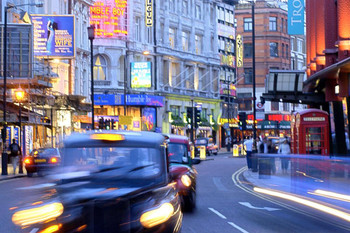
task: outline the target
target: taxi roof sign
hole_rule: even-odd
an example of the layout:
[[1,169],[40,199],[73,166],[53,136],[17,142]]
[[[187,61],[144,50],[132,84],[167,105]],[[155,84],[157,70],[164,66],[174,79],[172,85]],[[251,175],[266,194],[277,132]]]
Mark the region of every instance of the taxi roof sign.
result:
[[125,139],[124,135],[118,134],[112,134],[108,133],[110,134],[92,134],[90,137],[91,139],[96,140],[113,141],[120,141],[125,140]]

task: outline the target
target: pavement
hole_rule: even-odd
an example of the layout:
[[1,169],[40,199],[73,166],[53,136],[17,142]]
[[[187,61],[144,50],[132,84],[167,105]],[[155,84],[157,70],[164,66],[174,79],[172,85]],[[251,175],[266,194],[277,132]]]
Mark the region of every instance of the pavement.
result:
[[[13,168],[13,167],[11,163],[7,165],[7,174],[9,175],[2,175],[2,164],[1,164],[0,165],[0,181],[2,181],[12,179],[24,177],[26,176],[26,170],[23,166],[23,174],[19,174],[18,172],[19,168],[17,166],[16,172],[14,175]],[[1,156],[0,154],[0,163],[1,163]]]
[[[350,170],[347,169],[339,174],[335,171],[330,169],[323,173],[313,170],[294,169],[294,172],[290,171],[293,166],[291,161],[287,172],[283,172],[281,168],[281,160],[277,156],[275,159],[275,166],[276,170],[274,174],[264,173],[267,171],[262,171],[252,172],[252,170],[246,169],[242,172],[244,179],[254,187],[256,187],[289,195],[293,199],[294,197],[301,198],[308,200],[338,209],[350,214],[350,194],[349,190],[350,180]],[[281,197],[278,193],[276,196]],[[320,190],[324,193],[319,193]]]

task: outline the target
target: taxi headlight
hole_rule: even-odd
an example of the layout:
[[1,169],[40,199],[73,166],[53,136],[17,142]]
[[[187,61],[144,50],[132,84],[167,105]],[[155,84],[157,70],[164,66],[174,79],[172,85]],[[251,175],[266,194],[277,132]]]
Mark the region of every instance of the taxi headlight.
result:
[[26,226],[32,224],[41,222],[60,216],[63,212],[64,208],[62,204],[58,202],[54,202],[56,203],[53,203],[38,207],[20,211],[16,212],[12,217],[12,220],[14,224],[21,226]]
[[185,174],[186,175],[182,175],[181,178],[181,182],[187,187],[189,187],[191,184],[191,180],[189,176]]
[[174,208],[172,204],[168,203],[164,203],[159,207],[157,209],[151,210],[142,214],[140,218],[140,221],[143,227],[144,226],[146,228],[151,228],[155,226],[165,222],[172,216],[174,212]]

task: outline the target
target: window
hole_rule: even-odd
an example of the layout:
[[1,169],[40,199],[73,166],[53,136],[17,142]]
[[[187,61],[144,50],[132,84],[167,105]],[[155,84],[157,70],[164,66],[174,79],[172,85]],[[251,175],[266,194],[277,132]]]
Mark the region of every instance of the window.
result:
[[228,22],[229,24],[230,20],[230,11],[228,10],[226,10],[225,15],[225,22]]
[[252,58],[253,50],[253,48],[252,43],[244,43],[244,58]]
[[140,17],[136,17],[135,20],[135,40],[139,42],[141,41],[141,35],[140,37],[141,32],[140,34],[141,30],[141,21]]
[[201,6],[200,5],[196,5],[195,10],[195,15],[196,19],[199,19],[200,20],[202,16],[201,15]]
[[269,17],[269,30],[272,31],[277,31],[277,17]]
[[281,22],[281,32],[284,32],[284,19],[282,17]]
[[272,102],[271,100],[271,111],[279,111],[279,102]]
[[283,111],[288,111],[289,113],[290,109],[290,104],[288,103],[283,103]]
[[274,42],[270,42],[270,57],[278,57],[278,43]]
[[303,40],[299,38],[297,38],[297,52],[302,53],[303,49]]
[[252,93],[238,93],[237,96],[239,100],[239,110],[242,111],[248,111],[252,110]]
[[286,46],[286,57],[288,60],[289,56],[289,51],[290,53],[289,48],[288,44],[287,43]]
[[169,0],[169,11],[174,12],[175,12],[175,0]]
[[244,18],[244,31],[252,31],[252,18]]
[[244,83],[247,84],[252,84],[253,82],[253,69],[251,68],[244,68]]
[[285,46],[282,42],[282,57],[284,57],[284,50]]
[[225,12],[223,8],[219,7],[218,10],[218,19],[223,22],[225,21]]
[[187,53],[188,49],[188,41],[189,33],[187,32],[182,32],[182,45],[183,51],[186,51]]
[[202,46],[202,36],[196,35],[195,36],[195,48],[196,54],[201,54]]
[[175,47],[175,29],[171,28],[169,28],[169,43],[170,47],[174,49]]
[[170,110],[174,116],[180,116],[180,107],[178,106],[172,106],[174,105],[170,106]]
[[93,66],[94,72],[94,79],[97,80],[106,80],[107,63],[104,57],[103,57],[99,55],[95,57],[94,58],[94,68]]
[[291,51],[294,51],[294,37],[291,37],[290,42],[291,47]]
[[183,15],[188,15],[188,1],[187,0],[183,0],[182,5],[182,9],[183,11],[182,10]]
[[146,27],[147,43],[152,44],[153,40],[152,39],[152,28],[150,27]]

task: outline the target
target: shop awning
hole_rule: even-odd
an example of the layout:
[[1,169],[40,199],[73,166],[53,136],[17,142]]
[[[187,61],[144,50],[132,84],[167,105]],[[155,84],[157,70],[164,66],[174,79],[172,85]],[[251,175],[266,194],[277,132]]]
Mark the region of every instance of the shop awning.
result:
[[290,129],[290,124],[291,126],[290,121],[280,121],[278,125],[278,128],[282,130],[286,130]]
[[258,121],[257,128],[262,130],[277,129],[277,121],[260,121],[259,123]]

